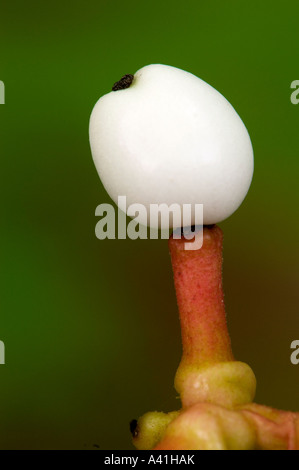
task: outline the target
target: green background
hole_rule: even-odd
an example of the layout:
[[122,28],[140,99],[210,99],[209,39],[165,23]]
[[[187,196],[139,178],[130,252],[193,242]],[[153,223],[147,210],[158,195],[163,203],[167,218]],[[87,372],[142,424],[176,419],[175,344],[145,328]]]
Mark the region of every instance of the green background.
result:
[[217,89],[232,103],[244,121],[251,136],[255,153],[255,174],[250,191],[240,210],[221,225],[225,233],[224,282],[229,325],[235,356],[253,366],[258,382],[257,401],[283,409],[299,410],[299,367],[290,363],[290,343],[299,337],[298,162],[299,107],[290,103],[290,83],[298,78],[299,1],[249,1],[155,0],[54,2],[7,2],[1,6],[0,45],[0,78],[6,85],[6,104],[0,106],[1,191],[2,213],[0,338],[6,344],[6,365],[0,366],[0,449],[92,449],[96,443],[101,449],[132,449],[128,425],[130,420],[150,410],[171,410],[179,406],[173,386],[173,378],[181,353],[179,322],[166,240],[97,240],[94,233],[96,221],[94,213],[98,204],[111,201],[102,186],[93,164],[88,141],[88,122],[93,105],[124,73],[133,73],[150,62],[173,65],[198,75]]

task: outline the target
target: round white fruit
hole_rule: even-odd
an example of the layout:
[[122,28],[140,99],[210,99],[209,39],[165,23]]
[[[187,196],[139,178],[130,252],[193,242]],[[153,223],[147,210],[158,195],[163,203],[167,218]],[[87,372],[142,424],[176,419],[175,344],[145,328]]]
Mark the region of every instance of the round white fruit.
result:
[[[238,208],[247,194],[253,176],[253,151],[249,135],[242,121],[230,103],[215,89],[194,75],[174,67],[155,64],[141,68],[135,75],[132,82],[128,88],[113,91],[101,97],[94,107],[90,120],[90,141],[93,158],[100,177],[106,190],[114,201],[118,203],[118,196],[126,196],[127,206],[136,203],[144,205],[149,217],[151,204],[179,204],[180,208],[185,204],[203,204],[204,224],[214,224],[226,219]],[[151,224],[148,216],[140,215],[139,221],[144,224]]]

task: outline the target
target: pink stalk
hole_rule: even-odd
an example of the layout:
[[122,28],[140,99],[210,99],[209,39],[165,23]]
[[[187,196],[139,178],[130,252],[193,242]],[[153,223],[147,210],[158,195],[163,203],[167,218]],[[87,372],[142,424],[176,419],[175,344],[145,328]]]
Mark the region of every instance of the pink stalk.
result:
[[233,357],[230,339],[227,329],[222,282],[222,249],[223,235],[221,230],[217,225],[203,228],[203,247],[198,250],[184,250],[186,239],[169,239],[169,246],[172,262],[177,299],[179,310],[182,334],[183,352],[182,363],[190,365],[198,365],[206,363],[232,361]]

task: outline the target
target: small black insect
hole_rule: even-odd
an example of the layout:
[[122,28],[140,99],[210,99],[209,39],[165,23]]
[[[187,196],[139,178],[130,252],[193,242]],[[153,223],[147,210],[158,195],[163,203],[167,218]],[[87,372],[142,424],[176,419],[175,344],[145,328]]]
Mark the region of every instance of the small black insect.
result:
[[132,419],[134,420],[131,420],[130,425],[130,431],[133,437],[136,437],[138,434],[138,423],[136,419]]
[[133,81],[134,77],[135,76],[131,74],[127,74],[123,76],[118,82],[114,83],[113,88],[112,86],[112,91],[116,91],[124,89],[129,88]]

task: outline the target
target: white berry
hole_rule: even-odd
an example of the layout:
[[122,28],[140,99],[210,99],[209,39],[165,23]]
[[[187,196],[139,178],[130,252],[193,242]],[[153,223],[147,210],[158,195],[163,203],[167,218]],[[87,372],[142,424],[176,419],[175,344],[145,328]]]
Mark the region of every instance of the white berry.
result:
[[[238,208],[247,194],[253,176],[253,151],[249,135],[242,121],[230,103],[215,89],[194,75],[174,67],[156,64],[141,68],[135,75],[132,82],[128,88],[113,91],[101,97],[94,107],[90,120],[90,140],[93,158],[103,184],[112,199],[117,203],[118,196],[126,196],[128,205],[135,203],[143,204],[149,212],[150,204],[165,203],[169,206],[173,203],[182,204],[203,204],[204,224],[214,224],[226,219]],[[148,224],[146,217],[141,223]]]

